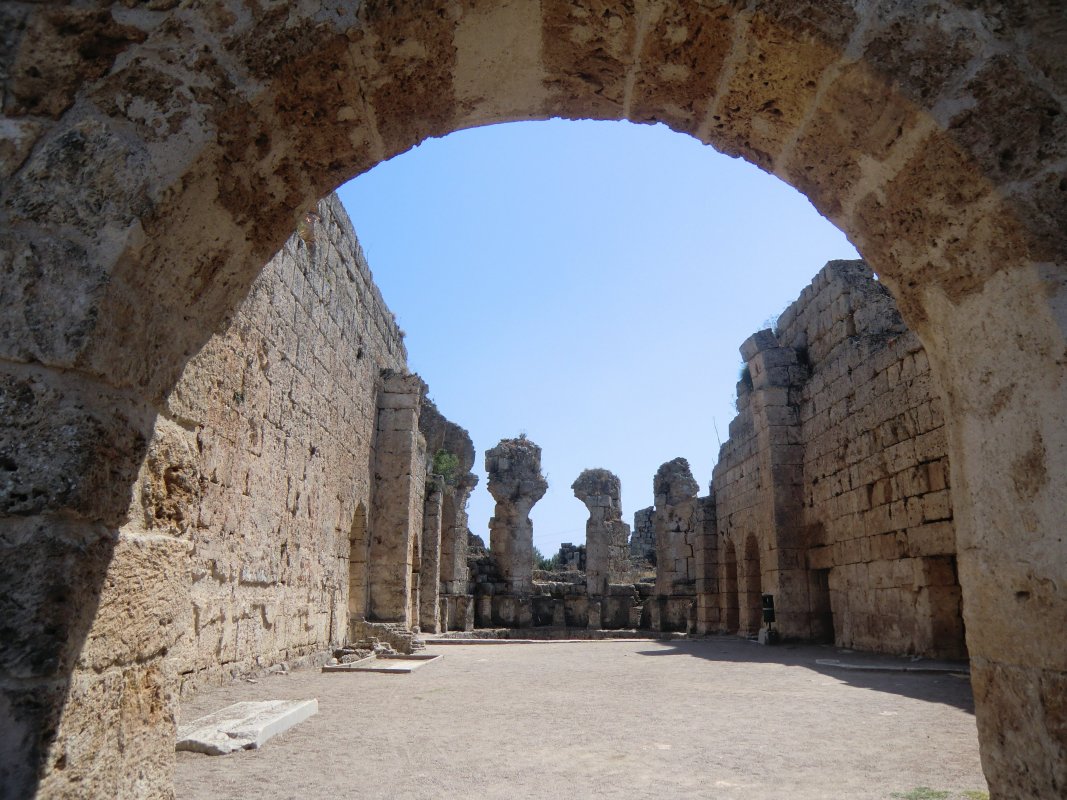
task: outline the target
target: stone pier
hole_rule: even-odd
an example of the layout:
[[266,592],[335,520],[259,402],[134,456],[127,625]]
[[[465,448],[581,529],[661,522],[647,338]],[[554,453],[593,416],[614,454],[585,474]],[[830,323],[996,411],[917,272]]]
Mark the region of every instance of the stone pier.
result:
[[420,566],[419,623],[421,631],[429,633],[439,633],[441,629],[440,593],[438,589],[438,578],[440,574],[443,514],[444,477],[433,473],[427,480],[423,516],[422,544]]
[[700,505],[697,496],[699,487],[692,475],[688,460],[677,458],[660,466],[654,478],[656,555],[657,559],[655,596],[651,611],[651,622],[653,629],[667,631],[689,631],[695,619],[694,601],[696,593],[696,544],[701,530]]
[[417,625],[418,605],[411,602],[418,595],[416,554],[420,551],[422,527],[422,482],[426,480],[425,441],[419,430],[419,415],[426,386],[417,375],[383,369],[380,380],[375,453],[375,480],[368,565],[369,589],[366,621],[399,623],[406,627]]
[[478,480],[471,472],[474,463],[475,451],[469,433],[460,426],[446,419],[431,401],[424,398],[419,424],[427,444],[428,471],[433,475],[427,484],[421,583],[422,588],[420,626],[424,632],[438,633],[447,630],[470,630],[473,626],[473,605],[466,562],[468,531],[467,501]]
[[586,469],[571,486],[575,496],[587,506],[590,515],[586,525],[586,588],[590,603],[589,627],[625,628],[629,623],[634,594],[632,585],[624,586],[623,582],[629,578],[629,526],[621,520],[621,485],[618,477],[606,469]]
[[502,440],[496,447],[486,452],[485,466],[488,477],[488,489],[496,502],[494,515],[490,522],[490,550],[497,570],[498,588],[493,599],[493,623],[522,627],[532,624],[530,597],[533,591],[533,527],[528,513],[546,492],[549,485],[541,473],[541,448],[522,435],[518,438]]
[[588,509],[590,515],[586,525],[586,566],[587,590],[590,596],[606,596],[609,584],[622,582],[629,574],[628,552],[629,526],[621,520],[621,485],[617,476],[605,469],[588,469],[583,471],[571,487],[576,498],[582,501]]

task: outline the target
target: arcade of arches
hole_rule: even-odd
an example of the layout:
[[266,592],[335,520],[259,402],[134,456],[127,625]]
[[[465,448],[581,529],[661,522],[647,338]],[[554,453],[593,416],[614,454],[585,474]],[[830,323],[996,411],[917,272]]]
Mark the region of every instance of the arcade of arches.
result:
[[[466,531],[462,510],[473,455],[458,426],[434,417],[420,380],[405,373],[403,344],[330,200],[313,207],[337,185],[427,138],[486,123],[555,117],[658,121],[765,169],[800,190],[849,237],[895,296],[904,320],[921,341],[941,399],[958,572],[984,768],[994,798],[1063,797],[1067,781],[1067,553],[1061,520],[1067,504],[1067,167],[1067,27],[1060,2],[809,0],[468,0],[192,4],[155,0],[147,3],[5,4],[0,9],[2,114],[0,149],[0,543],[0,782],[4,796],[169,796],[179,672],[217,674],[284,641],[301,658],[344,637],[352,585],[363,585],[365,622],[407,630],[423,618],[466,620],[462,549],[444,532],[434,551],[419,531]],[[721,581],[738,589],[718,611],[750,628],[753,577],[772,568],[798,588],[800,567],[739,529],[722,549]],[[411,486],[433,484],[425,466],[438,448],[460,457],[453,480],[415,502]],[[755,338],[745,345],[750,370],[787,356],[802,344]],[[827,552],[808,564],[807,592],[838,591]],[[778,517],[804,504],[806,487],[788,479],[768,502]],[[788,475],[787,443],[766,440],[772,471]],[[805,387],[756,384],[756,401],[792,391],[803,410]],[[441,590],[423,595],[416,563],[435,563]],[[220,610],[238,596],[249,613],[238,620]],[[785,536],[831,536],[815,523]],[[296,593],[317,593],[314,605],[295,607]],[[730,498],[715,495],[719,529]],[[305,389],[300,414],[281,413]],[[202,594],[206,586],[226,587],[229,599]],[[268,325],[276,308],[294,312]],[[347,573],[362,562],[362,584]],[[271,496],[267,511],[252,496]]]

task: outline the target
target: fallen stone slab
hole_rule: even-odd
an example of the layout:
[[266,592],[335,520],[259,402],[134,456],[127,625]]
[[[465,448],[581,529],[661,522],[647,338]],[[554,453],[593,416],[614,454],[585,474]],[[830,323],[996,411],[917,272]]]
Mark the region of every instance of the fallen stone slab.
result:
[[274,736],[306,720],[318,711],[317,699],[305,700],[276,700],[239,702],[179,727],[176,749],[197,752],[209,755],[221,755],[244,749],[257,749]]
[[371,657],[353,663],[326,664],[322,668],[322,672],[369,672],[391,674],[408,674],[425,664],[443,657],[439,654],[415,654],[411,655],[397,654],[396,655]]

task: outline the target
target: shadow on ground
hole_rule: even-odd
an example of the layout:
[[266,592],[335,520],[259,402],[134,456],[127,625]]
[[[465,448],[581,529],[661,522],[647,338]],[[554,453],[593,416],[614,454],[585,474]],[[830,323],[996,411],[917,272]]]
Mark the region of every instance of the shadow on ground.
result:
[[[639,655],[651,657],[686,656],[724,663],[762,663],[804,668],[832,678],[852,687],[891,693],[933,703],[949,705],[974,715],[974,703],[966,662],[922,660],[848,650],[831,645],[792,644],[760,645],[754,641],[734,636],[711,636],[706,638],[657,642],[663,649],[637,651]],[[849,669],[817,663],[821,660],[835,660],[843,664],[875,668],[881,671]],[[956,672],[905,672],[905,668],[937,667],[960,670]]]

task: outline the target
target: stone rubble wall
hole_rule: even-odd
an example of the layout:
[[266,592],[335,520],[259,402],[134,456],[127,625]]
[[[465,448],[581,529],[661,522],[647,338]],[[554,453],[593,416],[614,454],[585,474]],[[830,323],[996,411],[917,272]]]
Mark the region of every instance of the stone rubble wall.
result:
[[732,423],[713,478],[720,543],[719,584],[721,627],[752,633],[757,626],[759,592],[773,593],[783,633],[818,639],[832,637],[840,646],[942,657],[963,656],[964,647],[943,414],[926,355],[916,335],[906,329],[887,290],[873,278],[864,262],[830,262],[779,319],[777,332],[765,331],[750,340],[745,374],[738,386],[738,416]]
[[381,368],[404,370],[407,357],[401,333],[375,285],[350,223],[337,198],[326,198],[265,268],[232,318],[187,365],[159,420],[135,491],[129,526],[179,535],[188,542],[189,602],[175,609],[172,623],[180,632],[169,657],[187,691],[195,686],[311,655],[343,640],[348,624],[348,542],[357,507],[370,508],[378,375]]
[[467,502],[479,479],[471,472],[475,457],[475,448],[468,432],[442,415],[431,400],[423,398],[418,425],[425,439],[428,458],[435,462],[438,453],[443,452],[450,461],[442,466],[449,472],[440,476],[441,507],[438,513],[439,519],[428,527],[424,524],[421,586],[424,591],[432,575],[439,575],[439,593],[422,592],[423,605],[427,610],[420,618],[420,626],[423,632],[435,633],[450,630],[470,630],[473,625],[473,599],[471,595],[467,562],[468,540],[468,525]]
[[654,524],[655,506],[636,511],[634,515],[633,530],[630,541],[631,558],[655,565],[656,540]]
[[587,556],[587,550],[586,545],[576,545],[572,543],[562,543],[557,554],[559,560],[560,568],[566,570],[584,572],[586,571]]
[[695,600],[697,581],[697,556],[703,532],[701,502],[697,497],[699,486],[693,477],[688,461],[683,458],[676,458],[659,466],[653,482],[655,504],[654,525],[656,548],[655,602],[651,608],[651,627],[658,631],[691,631],[695,620]]
[[630,575],[630,569],[628,541],[630,536],[630,527],[621,520],[621,484],[617,476],[605,469],[587,469],[582,472],[572,486],[576,498],[585,504],[589,512],[586,537],[586,567],[588,594],[598,597],[608,596],[608,585],[623,583]]

